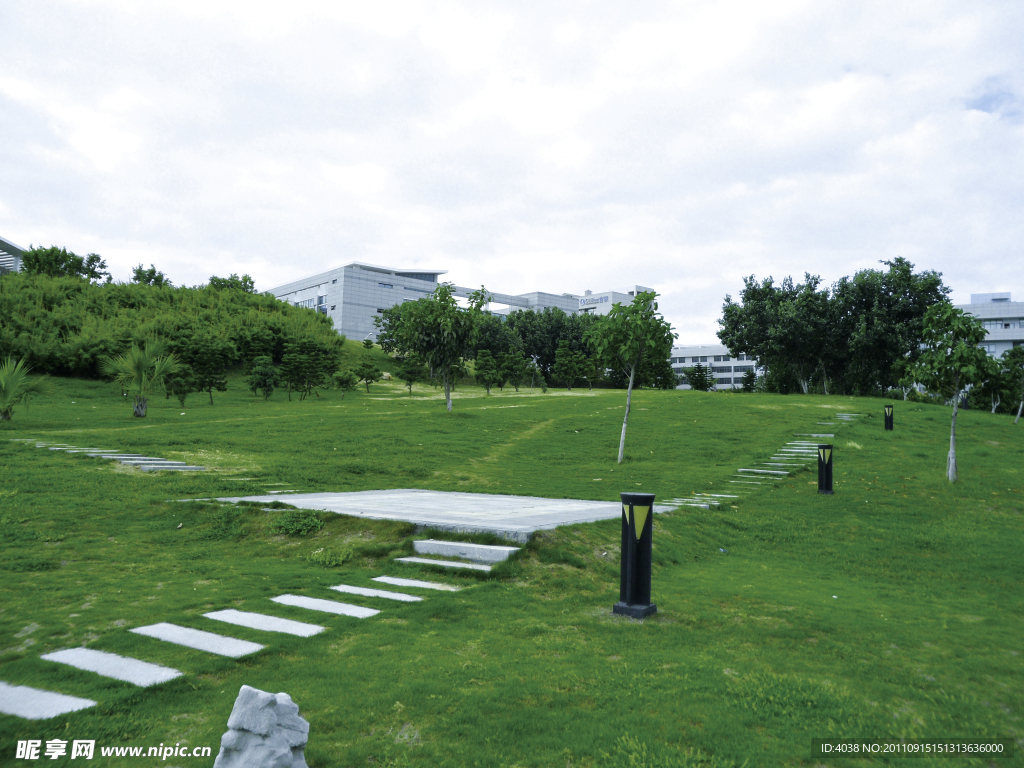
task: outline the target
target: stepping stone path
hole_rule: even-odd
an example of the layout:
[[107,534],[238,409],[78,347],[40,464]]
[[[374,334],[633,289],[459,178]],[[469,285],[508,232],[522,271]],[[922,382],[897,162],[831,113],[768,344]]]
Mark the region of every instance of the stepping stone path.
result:
[[122,464],[137,467],[143,471],[207,471],[206,467],[186,464],[186,462],[169,460],[157,457],[149,457],[138,454],[121,453],[112,449],[90,448],[81,448],[70,444],[42,442],[32,439],[16,439],[12,441],[21,442],[26,444],[34,443],[37,448],[45,448],[52,451],[61,451],[74,454],[83,453],[91,457],[117,461]]
[[[184,676],[181,671],[142,660],[87,648],[72,648],[41,655],[42,659],[143,687],[152,686]],[[0,713],[30,719],[47,719],[94,706],[97,702],[52,691],[0,682]],[[203,630],[163,622],[127,630],[135,634],[160,640],[200,651],[233,658],[245,657],[266,647],[262,644]],[[261,613],[225,609],[204,614],[204,618],[246,628],[307,638],[325,631],[327,627]],[[275,603],[330,614],[360,619],[373,617],[381,612],[377,609],[330,600],[299,595],[284,594],[269,599]],[[327,588],[339,592],[368,598],[405,602],[421,602],[424,598],[403,592],[342,584]],[[377,583],[406,588],[452,592],[460,591],[461,587],[440,582],[380,576],[373,578]],[[452,545],[474,548],[480,545],[449,541]],[[426,563],[435,564],[441,561],[424,559]]]

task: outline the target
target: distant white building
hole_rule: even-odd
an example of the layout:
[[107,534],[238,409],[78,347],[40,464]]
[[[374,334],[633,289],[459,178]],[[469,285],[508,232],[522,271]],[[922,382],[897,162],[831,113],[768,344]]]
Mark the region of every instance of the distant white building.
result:
[[1024,344],[1024,302],[1012,302],[1010,292],[1000,293],[972,294],[970,304],[957,306],[957,308],[981,320],[987,332],[987,336],[980,346],[991,356],[998,357],[1011,348]]
[[[401,269],[354,262],[338,268],[306,277],[272,288],[269,292],[282,301],[321,312],[332,318],[335,328],[351,340],[376,339],[378,331],[372,320],[390,307],[427,296],[437,288],[440,275],[448,274],[446,270]],[[560,309],[568,314],[583,313],[606,314],[615,303],[629,304],[636,292],[650,290],[636,285],[634,291],[594,293],[588,290],[582,295],[568,293],[556,294],[537,291],[518,295],[501,294],[488,290],[492,300],[487,308],[492,314],[503,315],[519,309],[541,311],[548,307]],[[475,289],[453,285],[453,295],[466,299]]]
[[[673,370],[677,376],[684,376],[684,369],[699,363],[709,368],[716,381],[716,389],[729,389],[741,387],[744,373],[758,368],[757,361],[743,353],[732,357],[727,347],[721,344],[689,345],[673,347],[670,360]],[[684,381],[676,389],[690,389],[689,384]]]
[[21,260],[25,250],[9,241],[4,238],[0,237],[0,274],[21,271]]

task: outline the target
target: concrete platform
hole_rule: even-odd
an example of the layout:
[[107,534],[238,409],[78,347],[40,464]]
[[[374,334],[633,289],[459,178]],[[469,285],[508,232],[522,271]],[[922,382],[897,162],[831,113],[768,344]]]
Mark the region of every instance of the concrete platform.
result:
[[0,681],[0,713],[33,720],[43,720],[94,706],[95,701],[44,690],[12,685]]
[[[623,512],[618,497],[608,501],[596,501],[434,491],[415,489],[396,489],[342,493],[327,493],[277,494],[256,496],[221,498],[227,502],[248,501],[260,503],[283,502],[301,508],[375,519],[397,520],[455,532],[478,532],[491,533],[516,542],[526,542],[535,531],[555,528],[559,526],[619,518]],[[670,511],[671,507],[655,504],[655,513]]]
[[454,561],[438,560],[426,558],[412,557],[405,557],[403,558],[396,558],[396,562],[432,565],[438,566],[446,568],[480,570],[488,572],[492,570],[491,566],[486,565]]
[[63,650],[43,655],[41,659],[63,664],[142,687],[148,687],[180,677],[183,673],[175,669],[107,652],[103,652],[82,647]]

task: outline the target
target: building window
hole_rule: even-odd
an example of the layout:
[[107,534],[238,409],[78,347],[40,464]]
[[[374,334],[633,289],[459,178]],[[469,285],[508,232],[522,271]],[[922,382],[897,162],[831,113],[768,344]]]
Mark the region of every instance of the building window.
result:
[[336,279],[332,279],[332,284],[336,284],[337,283],[337,279],[335,278]]
[[712,366],[711,369],[712,373],[731,373],[732,371],[731,366]]
[[336,305],[331,305],[330,309],[333,311],[336,309]]
[[378,282],[378,287],[390,289],[393,289],[393,284],[389,284]]
[[317,304],[318,306],[325,305],[326,303],[326,299],[327,299],[326,295],[322,295],[317,297]]
[[384,311],[386,311],[382,308],[377,308],[376,310],[377,314],[384,314]]

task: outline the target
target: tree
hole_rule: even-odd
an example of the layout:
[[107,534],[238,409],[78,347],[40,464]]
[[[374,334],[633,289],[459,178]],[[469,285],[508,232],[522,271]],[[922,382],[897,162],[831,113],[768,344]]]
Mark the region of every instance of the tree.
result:
[[423,379],[426,373],[424,369],[424,365],[414,357],[410,356],[404,358],[398,369],[397,374],[398,378],[406,384],[411,396],[413,384]]
[[258,391],[262,394],[265,401],[272,395],[275,387],[279,384],[280,374],[277,368],[273,364],[271,356],[259,356],[253,360],[248,379],[249,385],[254,394]]
[[692,390],[701,391],[709,391],[716,388],[716,381],[711,372],[710,367],[697,363],[691,367],[684,369],[684,375]]
[[629,306],[615,304],[607,315],[599,317],[588,332],[588,337],[599,359],[628,373],[627,397],[617,463],[622,463],[633,386],[636,373],[645,360],[657,357],[664,359],[669,357],[675,336],[669,323],[657,313],[656,292],[640,292]]
[[45,379],[41,377],[29,377],[30,368],[27,367],[24,360],[16,361],[8,356],[0,366],[0,420],[7,421],[12,418],[15,406],[23,403],[28,407],[31,396],[42,393],[46,390]]
[[168,399],[173,395],[177,398],[181,407],[185,407],[187,395],[194,392],[201,391],[197,384],[195,375],[192,369],[189,365],[182,363],[174,374],[167,376],[165,383],[165,392]]
[[491,386],[495,385],[499,378],[498,366],[491,352],[487,348],[477,352],[475,367],[475,377],[478,383],[484,386],[487,395],[489,395]]
[[334,372],[333,379],[336,387],[342,391],[342,400],[346,392],[353,390],[358,386],[359,378],[350,370],[345,369]]
[[1014,423],[1018,423],[1021,417],[1022,410],[1024,410],[1024,346],[1017,346],[1003,353],[1001,360],[1014,400],[1019,402]]
[[148,285],[156,287],[172,287],[171,281],[167,278],[165,274],[158,270],[151,264],[149,269],[145,269],[141,263],[133,268],[133,272],[131,282],[143,285]]
[[757,374],[755,368],[752,367],[745,371],[742,376],[742,391],[746,393],[754,393],[757,381]]
[[573,385],[580,376],[585,358],[581,353],[572,351],[569,346],[568,340],[563,340],[556,350],[554,367],[552,371],[555,377],[559,379],[567,386],[567,390],[571,391]]
[[186,350],[178,352],[179,357],[191,367],[196,392],[208,392],[211,406],[213,403],[212,390],[227,391],[227,371],[231,362],[236,356],[236,350],[229,340],[210,331],[203,330],[191,337]]
[[468,308],[460,308],[453,297],[451,284],[440,284],[430,297],[402,304],[399,323],[388,322],[389,345],[405,356],[411,354],[426,362],[444,387],[447,412],[452,410],[451,391],[457,375],[464,371],[464,361],[472,356],[478,323],[481,316],[481,308],[488,298],[484,288],[471,294]]
[[368,352],[372,350],[374,346],[373,339],[365,338],[362,343],[363,349]]
[[177,371],[180,365],[175,355],[165,352],[166,346],[160,341],[149,341],[142,349],[135,344],[123,355],[116,357],[109,357],[104,360],[102,366],[104,372],[111,376],[129,391],[135,390],[133,413],[135,417],[146,417],[149,395],[153,388],[163,388],[167,377]]
[[990,365],[988,356],[978,345],[987,334],[980,321],[947,303],[931,306],[925,313],[923,328],[925,348],[918,361],[916,378],[929,390],[952,401],[950,447],[947,459],[947,478],[951,483],[957,480],[956,446],[956,421],[961,398],[968,387],[983,380]]
[[518,348],[510,351],[501,357],[499,362],[502,375],[506,381],[514,386],[516,392],[518,392],[520,386],[528,375],[528,368],[529,362]]
[[359,382],[365,382],[367,393],[369,393],[369,385],[378,381],[382,378],[382,372],[371,360],[364,360],[357,365],[353,372]]
[[280,368],[282,378],[287,386],[289,400],[293,388],[300,392],[300,401],[304,399],[318,387],[324,386],[337,367],[338,360],[337,347],[329,343],[321,343],[320,339],[311,336],[297,339],[286,344]]
[[84,258],[64,249],[53,246],[45,248],[32,246],[21,258],[22,268],[26,273],[46,275],[52,277],[77,277],[98,282],[103,276],[110,282],[110,276],[105,261],[97,254],[89,254]]
[[228,278],[223,278],[211,276],[208,283],[208,288],[218,291],[223,290],[238,290],[248,294],[255,294],[257,293],[253,279],[247,274],[242,275],[240,279],[236,274],[232,273]]
[[1002,362],[991,357],[987,357],[985,369],[983,373],[983,379],[970,389],[969,398],[970,408],[989,408],[992,414],[996,413],[1004,398],[1008,400],[1014,397],[1013,384],[1003,367]]

